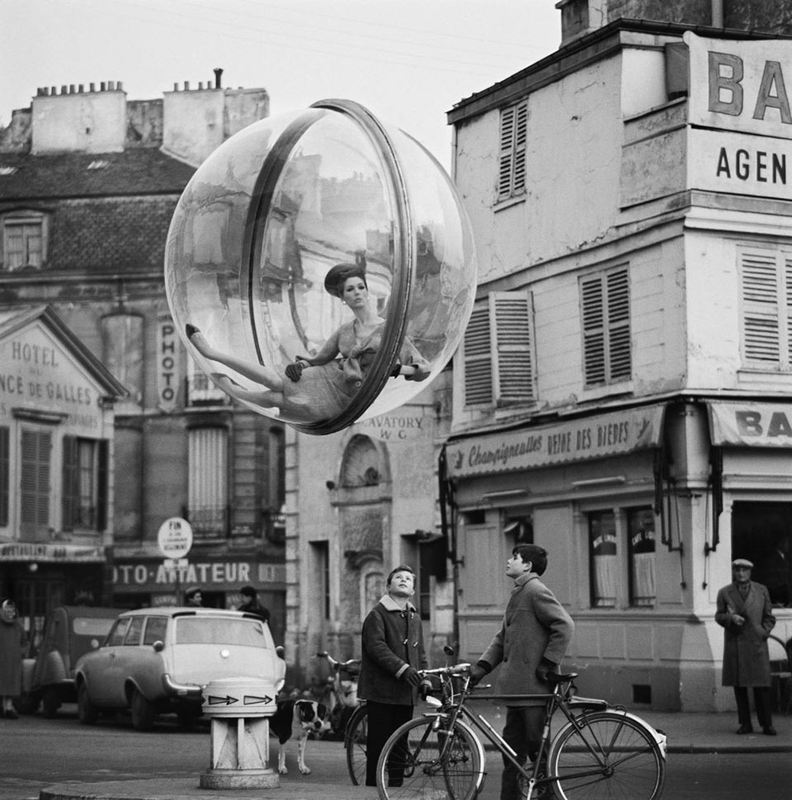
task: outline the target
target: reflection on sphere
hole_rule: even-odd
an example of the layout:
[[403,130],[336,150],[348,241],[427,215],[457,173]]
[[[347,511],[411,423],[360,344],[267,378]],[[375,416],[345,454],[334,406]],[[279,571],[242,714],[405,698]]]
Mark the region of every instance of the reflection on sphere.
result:
[[[267,416],[281,419],[304,431],[319,434],[337,431],[359,419],[385,413],[415,397],[448,362],[462,337],[475,296],[475,256],[469,224],[454,188],[443,169],[421,145],[402,131],[382,123],[356,103],[334,100],[252,124],[219,147],[196,172],[181,197],[170,227],[166,255],[166,285],[171,312],[192,356],[217,385],[239,401]],[[324,283],[343,266],[357,269],[357,279],[333,292]]]

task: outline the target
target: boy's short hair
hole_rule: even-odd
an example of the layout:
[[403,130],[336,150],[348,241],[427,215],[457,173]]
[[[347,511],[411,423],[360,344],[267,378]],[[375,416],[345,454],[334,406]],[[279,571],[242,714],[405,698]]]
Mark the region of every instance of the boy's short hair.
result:
[[257,593],[254,587],[249,585],[245,585],[240,590],[240,594],[247,597],[254,598]]
[[540,577],[545,571],[547,566],[547,551],[543,548],[534,544],[519,544],[514,547],[512,551],[512,555],[519,555],[524,563],[532,562],[532,571]]
[[407,572],[412,574],[414,581],[416,576],[413,568],[408,565],[399,565],[392,570],[389,574],[386,581],[386,586],[389,586],[394,575],[399,572]]

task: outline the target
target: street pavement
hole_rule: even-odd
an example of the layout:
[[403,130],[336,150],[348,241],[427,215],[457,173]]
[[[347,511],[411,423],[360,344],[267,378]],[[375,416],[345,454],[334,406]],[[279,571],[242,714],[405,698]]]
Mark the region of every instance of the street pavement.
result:
[[[39,800],[197,800],[249,800],[267,798],[271,800],[377,800],[377,789],[346,784],[309,783],[301,782],[300,776],[291,774],[279,778],[279,786],[266,789],[230,789],[217,791],[199,788],[199,775],[186,779],[165,779],[141,774],[138,780],[110,781],[91,783],[66,783],[47,787],[41,790]],[[773,722],[778,736],[766,736],[758,728],[754,734],[737,735],[736,713],[667,713],[629,709],[668,736],[668,754],[725,753],[755,754],[792,752],[792,716],[775,715]],[[497,730],[501,730],[504,720],[503,709],[490,702],[471,702],[471,708],[486,717]]]

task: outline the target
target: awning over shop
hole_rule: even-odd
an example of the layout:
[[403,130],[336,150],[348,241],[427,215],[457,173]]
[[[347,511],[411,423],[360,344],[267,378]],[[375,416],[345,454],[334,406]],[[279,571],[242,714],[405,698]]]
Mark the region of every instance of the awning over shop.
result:
[[623,454],[654,447],[659,443],[662,428],[663,404],[629,409],[528,428],[506,431],[448,442],[446,452],[448,476],[454,478],[523,470]]
[[88,546],[64,544],[16,542],[0,544],[0,561],[11,562],[96,563],[102,563],[106,562],[104,546]]
[[792,403],[730,402],[718,402],[708,403],[712,444],[722,446],[788,448],[792,448]]

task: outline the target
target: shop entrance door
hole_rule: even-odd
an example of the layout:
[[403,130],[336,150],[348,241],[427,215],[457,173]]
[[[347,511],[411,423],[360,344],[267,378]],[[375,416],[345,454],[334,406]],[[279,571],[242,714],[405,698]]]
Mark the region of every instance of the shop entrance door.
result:
[[754,563],[751,579],[768,587],[772,605],[789,608],[792,604],[792,571],[790,563],[790,553],[792,549],[792,503],[754,502],[735,502],[732,511],[732,558],[746,558]]

